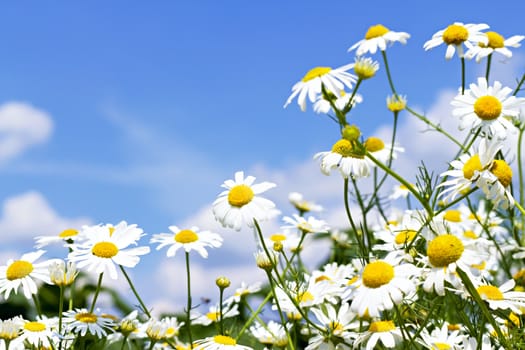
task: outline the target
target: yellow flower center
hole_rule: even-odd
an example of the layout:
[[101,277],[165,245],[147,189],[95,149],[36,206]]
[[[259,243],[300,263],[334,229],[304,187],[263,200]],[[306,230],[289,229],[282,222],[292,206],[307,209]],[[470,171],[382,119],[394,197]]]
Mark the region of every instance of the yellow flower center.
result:
[[96,323],[97,321],[97,316],[92,313],[86,312],[82,312],[84,313],[78,313],[75,315],[75,319],[80,322],[85,323]]
[[342,324],[336,321],[331,321],[329,324],[329,328],[334,332],[342,332],[344,329]]
[[241,207],[247,204],[252,200],[254,196],[254,191],[248,186],[243,184],[241,185],[236,185],[229,191],[228,196],[228,201],[231,206]]
[[479,46],[484,48],[488,47],[489,48],[495,49],[504,47],[504,37],[498,33],[496,32],[490,31],[485,33],[488,39],[488,43],[486,45],[482,43],[479,43]]
[[520,327],[521,323],[520,317],[514,313],[512,311],[509,315],[509,321],[506,321],[506,325],[509,326],[509,325],[513,326]]
[[437,347],[438,350],[448,350],[453,348],[449,345],[450,344],[437,342],[433,344]]
[[478,98],[474,104],[474,111],[477,116],[481,119],[486,121],[489,120],[493,120],[499,117],[502,111],[502,103],[495,97],[490,95],[486,95]]
[[448,45],[459,45],[467,40],[469,35],[468,30],[464,27],[460,25],[452,24],[447,27],[442,36],[443,41]]
[[378,333],[379,332],[387,332],[391,331],[395,329],[395,325],[393,321],[375,321],[370,324],[369,329],[370,332]]
[[320,66],[312,69],[308,71],[302,79],[303,82],[307,82],[316,78],[324,75],[330,72],[333,69],[330,67],[320,67]]
[[78,231],[74,229],[67,229],[63,231],[59,234],[60,239],[61,238],[67,238],[75,236],[78,234]]
[[453,331],[460,330],[461,328],[460,324],[449,324],[448,323],[447,328],[449,331]]
[[474,231],[470,230],[466,230],[465,232],[464,230],[463,236],[467,238],[474,239],[478,238],[478,237]]
[[219,312],[210,312],[206,314],[206,317],[211,320],[213,321],[217,321],[219,316]]
[[285,241],[287,237],[285,235],[281,234],[274,234],[270,236],[270,240],[274,242],[280,242]]
[[476,154],[466,161],[463,167],[463,175],[465,179],[469,179],[470,180],[474,175],[475,171],[480,171],[483,169],[481,163],[479,156],[479,155]]
[[508,164],[503,160],[494,160],[494,161],[490,169],[490,172],[494,174],[498,179],[501,184],[505,187],[507,187],[511,184],[512,180],[512,170]]
[[113,243],[111,242],[100,242],[96,244],[95,244],[92,249],[92,254],[98,257],[103,258],[111,258],[115,256],[119,251],[118,247]]
[[363,283],[366,287],[373,288],[377,288],[388,283],[393,279],[394,275],[394,270],[393,266],[383,261],[376,261],[370,263],[364,268],[362,277]]
[[449,234],[445,234],[437,237],[431,241],[428,245],[427,251],[427,255],[431,264],[435,267],[445,267],[452,263],[457,261],[461,256],[464,250],[464,246],[460,239],[453,235]]
[[503,300],[504,298],[503,293],[497,287],[490,285],[484,285],[477,288],[477,292],[483,297],[490,300]]
[[219,344],[231,346],[235,346],[236,345],[236,341],[232,337],[221,335],[216,335],[218,336],[214,336],[214,342]]
[[17,260],[10,264],[6,271],[6,278],[11,281],[14,280],[23,278],[30,274],[33,270],[33,266],[32,263],[25,261],[21,260]]
[[399,112],[405,109],[407,102],[405,97],[394,95],[387,98],[387,108],[392,112]]
[[321,275],[319,276],[315,279],[315,283],[318,283],[324,281],[329,281],[332,279],[325,275]]
[[357,153],[353,146],[351,142],[345,139],[341,139],[335,143],[332,147],[332,152],[337,153],[344,157],[349,157],[363,159],[365,155]]
[[314,300],[314,296],[308,291],[304,291],[306,292],[299,293],[296,298],[297,302],[301,303],[305,303]]
[[476,264],[471,264],[471,267],[481,271],[485,269],[486,265],[486,262],[484,261],[480,262],[482,263]]
[[384,149],[385,145],[383,141],[379,138],[375,137],[369,137],[364,143],[364,145],[367,151],[372,152],[376,152]]
[[190,230],[181,230],[176,234],[174,238],[176,242],[184,244],[194,242],[198,240],[198,236],[194,231]]
[[369,27],[365,35],[365,39],[368,40],[378,37],[382,36],[390,31],[389,30],[389,29],[384,26],[380,24]]
[[356,74],[360,79],[365,80],[371,78],[376,74],[377,68],[370,59],[363,59],[365,60],[360,60],[356,61],[356,62],[353,69]]
[[455,209],[451,209],[451,210],[446,211],[445,215],[444,213],[443,219],[452,222],[461,222],[461,213],[460,211]]
[[415,237],[417,233],[416,231],[412,230],[406,230],[402,231],[395,236],[395,243],[399,245],[404,244],[406,244],[412,241]]
[[41,332],[46,330],[46,325],[40,322],[26,322],[24,325],[24,329],[29,331],[32,332]]

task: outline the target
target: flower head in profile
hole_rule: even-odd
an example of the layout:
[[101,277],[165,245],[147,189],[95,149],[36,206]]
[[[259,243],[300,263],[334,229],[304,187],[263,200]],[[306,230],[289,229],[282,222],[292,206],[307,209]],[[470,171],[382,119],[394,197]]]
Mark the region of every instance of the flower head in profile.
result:
[[37,250],[39,251],[23,254],[19,260],[9,259],[6,265],[0,266],[0,294],[4,294],[4,298],[8,299],[11,293],[11,292],[18,293],[20,288],[26,298],[30,299],[33,295],[37,293],[37,281],[41,281],[50,284],[48,268],[50,261],[46,261],[38,263],[35,262],[46,252],[43,250]]
[[316,202],[305,200],[303,195],[300,193],[296,192],[292,192],[290,193],[289,194],[288,199],[293,206],[300,212],[302,213],[311,212],[319,212],[323,210],[322,206],[315,203]]
[[397,113],[405,109],[407,104],[407,100],[406,96],[396,95],[391,95],[393,96],[388,96],[386,100],[387,108],[392,112]]
[[78,243],[71,245],[72,250],[68,256],[68,260],[75,262],[79,270],[84,268],[88,271],[93,271],[98,274],[107,272],[112,279],[117,279],[118,275],[116,269],[116,265],[120,265],[126,267],[133,267],[137,265],[140,260],[140,256],[151,252],[148,246],[128,248],[132,245],[137,245],[138,240],[143,236],[143,230],[139,228],[135,224],[129,225],[123,221],[116,226],[108,225],[99,225],[84,227],[83,234],[84,239]]
[[423,46],[425,50],[428,50],[443,44],[447,45],[445,57],[447,59],[451,59],[457,50],[459,57],[464,57],[464,49],[463,45],[467,45],[467,41],[470,45],[479,43],[488,44],[488,37],[480,31],[490,28],[485,24],[464,24],[460,22],[455,22],[444,29],[440,30],[433,35],[431,39],[426,42]]
[[323,87],[326,91],[339,97],[341,91],[344,91],[345,86],[350,90],[356,81],[356,76],[348,72],[355,64],[352,63],[333,69],[331,67],[323,66],[316,67],[308,71],[303,78],[292,87],[292,93],[284,105],[285,108],[291,103],[294,98],[297,98],[297,102],[303,112],[306,110],[306,97],[312,103],[316,101],[322,93]]
[[22,343],[26,342],[32,346],[38,348],[42,347],[47,348],[52,348],[56,343],[52,340],[57,340],[56,333],[54,329],[53,329],[57,322],[53,319],[42,318],[35,321],[24,321],[22,327],[20,336],[15,340]]
[[250,327],[250,333],[262,344],[266,346],[273,346],[283,348],[288,344],[288,340],[287,331],[291,328],[291,324],[287,323],[286,328],[283,325],[272,320],[271,320],[265,325],[258,323]]
[[79,231],[73,228],[69,228],[62,231],[57,235],[49,236],[39,236],[35,237],[36,245],[34,246],[38,249],[54,243],[61,243],[66,245],[70,243],[75,241],[78,236]]
[[90,334],[102,339],[109,333],[113,332],[113,328],[115,325],[112,319],[103,314],[98,310],[91,312],[83,308],[81,309],[76,309],[64,312],[63,317],[63,321],[67,331],[76,334],[83,336]]
[[55,285],[60,286],[68,286],[72,284],[78,274],[75,263],[70,261],[66,262],[62,260],[57,260],[51,262],[49,266],[49,273],[51,282]]
[[305,218],[294,213],[292,218],[287,216],[283,218],[283,221],[288,224],[281,227],[284,229],[288,229],[295,228],[299,230],[303,233],[323,233],[328,232],[329,228],[325,221],[317,219],[312,216]]
[[[201,314],[198,312],[192,310],[191,314],[192,324],[195,324],[207,326],[213,323],[219,322],[221,318],[221,310],[219,305],[211,305],[207,313],[205,314]],[[223,303],[222,316],[223,319],[235,317],[235,316],[239,315],[238,304],[229,304]]]
[[506,39],[502,35],[494,31],[490,31],[483,34],[486,35],[488,41],[486,43],[480,42],[476,45],[470,45],[469,50],[465,54],[465,58],[470,59],[475,56],[476,62],[480,62],[482,58],[486,57],[496,52],[508,58],[512,58],[512,51],[509,50],[509,48],[517,48],[521,46],[520,42],[525,38],[525,36],[519,35],[515,35]]
[[[404,152],[404,148],[397,146],[392,146],[384,143],[382,139],[378,137],[371,136],[364,141],[363,144],[367,152],[368,152],[376,159],[385,164],[386,164],[392,159],[396,159],[399,152]],[[376,165],[367,157],[370,167],[374,167]]]
[[19,316],[14,317],[10,319],[0,320],[0,345],[4,342],[10,342],[15,339],[19,337],[20,334],[25,322],[23,318]]
[[364,80],[372,78],[376,73],[379,68],[379,64],[377,61],[373,61],[370,57],[357,56],[355,60],[354,66],[353,68],[355,72],[359,79]]
[[271,218],[276,214],[275,205],[273,202],[258,195],[276,186],[275,183],[265,182],[254,184],[256,178],[252,176],[244,177],[244,172],[240,171],[236,172],[233,180],[227,180],[220,186],[227,190],[221,192],[213,204],[213,213],[216,219],[225,227],[229,227],[239,231],[244,223],[251,228],[254,224],[254,220],[261,221],[267,220]]
[[196,340],[193,349],[198,350],[254,350],[250,347],[238,344],[235,339],[229,336],[223,335],[216,335],[216,336],[204,338],[205,339]]
[[321,159],[321,170],[325,175],[329,175],[332,169],[337,168],[344,178],[348,178],[350,177],[355,179],[369,176],[370,172],[370,167],[368,162],[365,158],[366,150],[363,146],[354,141],[350,141],[346,139],[341,139],[332,146],[332,151],[320,152],[314,155],[314,159]]
[[512,278],[498,287],[490,284],[480,284],[476,289],[481,298],[487,302],[489,307],[494,310],[499,309],[503,310],[508,309],[517,314],[522,314],[521,310],[525,307],[525,292],[513,291],[516,283]]
[[380,51],[385,51],[388,44],[391,44],[395,42],[399,42],[403,44],[406,44],[407,39],[410,38],[410,34],[403,32],[395,32],[380,24],[370,26],[365,35],[365,38],[359,41],[348,49],[348,51],[356,50],[356,55],[361,56],[367,53],[375,54],[379,48]]
[[207,258],[208,254],[206,248],[209,247],[216,248],[221,246],[223,239],[219,234],[208,231],[200,231],[198,227],[192,227],[189,229],[180,229],[175,225],[168,227],[172,233],[165,233],[155,234],[150,241],[150,243],[160,243],[156,249],[159,250],[164,247],[168,246],[169,247],[166,253],[167,257],[173,257],[180,248],[182,248],[188,253],[193,250],[197,251],[203,258]]
[[[370,350],[375,349],[378,342],[379,342],[386,348],[395,348],[403,339],[403,335],[399,327],[397,327],[393,321],[389,320],[372,321],[366,332],[360,333],[355,342],[354,348],[361,344],[363,349]],[[364,343],[366,343],[366,348],[364,344]]]
[[508,130],[516,130],[513,124],[507,117],[518,117],[520,113],[520,109],[525,103],[525,99],[516,97],[512,95],[512,89],[508,87],[503,87],[500,82],[495,81],[493,86],[489,86],[485,77],[479,77],[477,84],[470,84],[470,89],[466,90],[464,94],[459,93],[451,103],[454,108],[452,112],[453,116],[460,118],[460,129],[469,129],[474,132],[479,130],[490,137],[493,136],[503,139],[507,136]]

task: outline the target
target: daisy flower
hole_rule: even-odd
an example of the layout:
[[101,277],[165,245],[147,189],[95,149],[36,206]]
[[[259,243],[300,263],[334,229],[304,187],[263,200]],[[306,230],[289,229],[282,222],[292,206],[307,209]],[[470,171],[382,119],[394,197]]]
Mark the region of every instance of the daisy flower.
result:
[[480,62],[482,58],[489,56],[495,52],[499,53],[508,58],[512,58],[512,53],[508,47],[517,48],[521,46],[520,42],[525,38],[525,36],[519,35],[515,35],[506,39],[502,35],[498,33],[493,31],[488,32],[484,33],[489,41],[485,43],[480,42],[476,45],[470,45],[469,50],[465,54],[465,58],[470,59],[476,56],[476,62]]
[[425,328],[420,334],[421,338],[419,342],[428,349],[436,350],[449,349],[460,349],[460,345],[464,337],[458,330],[449,331],[447,323],[444,323],[441,328],[436,328],[429,334]]
[[525,292],[512,291],[515,285],[515,281],[511,279],[498,287],[493,285],[479,285],[476,289],[481,298],[487,302],[489,307],[494,310],[501,309],[508,309],[517,314],[521,314],[521,310],[525,307]]
[[503,87],[499,81],[495,81],[493,86],[488,86],[487,80],[483,77],[479,77],[476,84],[470,84],[470,89],[466,90],[464,94],[458,93],[451,103],[454,108],[451,115],[461,118],[459,128],[462,130],[467,128],[474,132],[479,129],[488,136],[495,136],[501,139],[506,138],[508,129],[515,130],[514,124],[507,117],[518,117],[520,113],[520,107],[524,105],[525,99],[516,97],[512,95],[512,89],[508,87]]
[[54,348],[56,344],[54,340],[57,340],[57,334],[53,329],[56,325],[56,321],[52,319],[40,319],[37,321],[24,321],[21,332],[20,336],[15,341],[21,343],[26,342],[37,348],[43,347],[46,348]]
[[199,228],[194,226],[189,229],[180,229],[176,226],[169,226],[169,228],[172,233],[165,233],[155,234],[150,241],[150,243],[160,243],[155,250],[159,250],[167,245],[169,247],[166,253],[167,257],[173,257],[180,248],[182,248],[188,253],[195,249],[203,258],[207,258],[208,254],[206,247],[216,248],[221,246],[223,241],[222,237],[219,234],[208,231],[199,231]]
[[373,61],[370,57],[356,56],[354,65],[353,69],[359,79],[364,80],[371,78],[375,75],[379,68],[379,64],[377,61]]
[[221,335],[215,335],[217,336],[210,337],[203,339],[195,341],[195,347],[192,349],[199,350],[252,350],[252,348],[250,347],[238,344],[235,339],[229,336]]
[[482,339],[482,343],[478,347],[478,342],[476,338],[472,337],[465,337],[462,344],[464,350],[492,350],[493,348],[491,344],[489,335],[485,334],[483,334]]
[[102,339],[108,335],[106,334],[113,332],[115,324],[112,319],[103,315],[97,310],[90,312],[86,308],[76,309],[64,312],[62,320],[66,330],[66,332],[70,332],[84,337],[88,333]]
[[356,314],[350,310],[350,305],[347,303],[342,303],[338,311],[332,305],[327,303],[321,308],[315,307],[311,309],[312,312],[318,320],[318,326],[321,328],[326,330],[329,334],[342,338],[346,338],[350,335],[348,334],[352,329],[359,328],[360,322],[356,320]]
[[265,243],[267,247],[271,248],[278,244],[282,245],[283,249],[288,250],[292,252],[296,252],[297,250],[303,248],[299,246],[301,242],[301,237],[296,233],[292,231],[291,233],[289,229],[285,229],[281,231],[273,234],[265,238]]
[[352,142],[345,139],[341,139],[332,146],[332,151],[320,152],[314,155],[314,159],[320,159],[321,161],[320,167],[322,172],[326,175],[329,175],[332,169],[337,168],[344,178],[360,178],[369,176],[370,172],[370,167],[368,162],[365,158],[366,151],[363,146],[359,146],[356,142]]
[[388,224],[384,229],[374,231],[374,237],[384,243],[375,244],[374,249],[388,252],[388,256],[391,256],[393,259],[398,258],[402,258],[408,261],[413,261],[412,257],[406,250],[408,246],[414,246],[421,237],[417,234],[421,229],[421,222],[414,212],[410,211],[406,211],[401,218],[400,221],[396,221]]
[[502,208],[505,209],[514,205],[514,200],[511,189],[512,179],[512,169],[504,159],[498,159],[494,160],[490,168],[486,169],[482,172],[478,181],[478,185],[482,190],[486,196],[494,205],[496,207],[501,203]]
[[406,96],[398,95],[391,95],[393,96],[388,96],[386,100],[387,109],[391,111],[392,112],[396,113],[400,112],[405,109],[407,104],[407,100]]
[[301,193],[295,192],[291,192],[288,197],[288,199],[293,206],[300,212],[302,213],[311,212],[319,212],[323,210],[323,206],[319,205],[314,202],[305,200],[303,195]]
[[490,28],[487,24],[464,24],[460,22],[456,22],[450,25],[446,28],[435,33],[429,41],[425,42],[424,47],[425,51],[429,50],[442,44],[446,44],[447,46],[445,57],[447,59],[451,59],[456,51],[461,59],[464,55],[464,49],[462,45],[467,42],[476,44],[480,43],[487,44],[488,40],[487,36],[480,31]]
[[234,180],[227,180],[220,186],[227,190],[221,192],[213,204],[213,213],[216,219],[225,227],[229,227],[239,231],[244,223],[250,227],[253,227],[253,220],[262,221],[272,218],[275,213],[275,204],[269,200],[258,196],[260,194],[276,186],[275,183],[265,182],[254,184],[255,177],[251,176],[244,177],[244,172],[240,171],[235,173]]
[[4,320],[0,320],[0,338],[2,341],[9,342],[19,337],[21,331],[23,327],[25,322],[23,318],[18,316],[12,318]]
[[57,235],[53,236],[39,236],[35,237],[36,243],[35,248],[39,249],[53,243],[66,243],[65,246],[73,241],[77,238],[79,231],[75,229],[69,228],[62,231]]
[[403,336],[400,329],[395,324],[393,321],[385,320],[387,321],[375,321],[371,323],[367,331],[359,334],[354,344],[354,349],[362,343],[366,342],[366,346],[361,344],[361,349],[371,350],[375,349],[379,340],[385,348],[393,348],[403,341]]
[[227,304],[229,304],[233,302],[239,303],[243,297],[245,297],[249,295],[257,292],[261,290],[262,286],[261,288],[262,283],[260,282],[256,282],[252,284],[249,285],[244,282],[241,282],[241,286],[235,290],[234,294],[224,302]]
[[116,226],[100,225],[91,226],[85,228],[84,233],[85,241],[71,245],[72,250],[68,256],[68,260],[76,263],[79,269],[86,268],[87,271],[93,271],[98,274],[107,272],[112,279],[117,279],[117,274],[116,265],[119,265],[131,268],[137,265],[140,260],[139,256],[150,253],[150,248],[146,246],[145,247],[127,248],[131,245],[136,245],[138,240],[143,236],[143,230],[139,228],[135,224],[129,225],[123,221]]
[[286,324],[286,329],[283,325],[272,320],[271,320],[265,325],[261,325],[259,322],[255,325],[250,327],[250,333],[262,344],[267,347],[271,348],[272,346],[284,348],[288,345],[288,340],[287,331],[291,328],[292,324]]
[[385,51],[388,44],[391,44],[395,42],[399,42],[403,44],[406,44],[407,39],[410,38],[410,34],[403,32],[395,32],[380,24],[370,26],[365,35],[365,38],[359,41],[348,49],[348,52],[356,49],[356,55],[361,56],[369,52],[371,54],[375,54],[378,50]]
[[[288,281],[285,287],[286,291],[279,286],[275,289],[275,298],[278,300],[281,310],[285,312],[293,313],[297,311],[296,304],[302,308],[309,307],[323,303],[327,300],[334,297],[340,291],[339,286],[331,284],[326,281],[318,281],[305,274],[305,282],[298,283],[294,281]],[[272,308],[277,309],[276,304]],[[291,297],[294,301],[290,300]]]
[[7,300],[13,291],[16,295],[21,287],[25,298],[30,299],[32,295],[37,293],[37,280],[50,284],[49,273],[48,268],[50,261],[35,263],[45,252],[44,250],[37,250],[39,251],[23,254],[19,260],[8,260],[6,265],[0,266],[0,294],[4,293],[4,298]]
[[[191,314],[192,324],[197,324],[207,326],[211,324],[219,321],[220,317],[220,309],[219,305],[209,306],[209,311],[203,315],[197,312],[192,310]],[[227,303],[223,303],[223,309],[222,318],[224,319],[234,317],[239,315],[238,304],[224,305]]]
[[293,217],[285,216],[283,219],[284,222],[288,224],[280,227],[284,229],[288,229],[295,228],[299,230],[303,233],[324,233],[329,231],[329,227],[325,221],[316,219],[312,216],[305,218],[296,214],[292,214]]
[[355,64],[351,63],[334,69],[330,67],[316,67],[307,72],[303,78],[292,87],[292,93],[285,103],[284,108],[286,108],[296,96],[298,104],[303,112],[306,110],[306,96],[312,103],[317,100],[322,93],[323,86],[329,92],[339,96],[339,92],[344,90],[345,86],[350,90],[356,81],[356,76],[348,72]]
[[72,284],[78,274],[76,267],[76,263],[69,261],[67,263],[62,260],[55,260],[49,265],[49,269],[50,281],[54,284],[58,286],[68,286]]
[[[387,164],[390,159],[397,159],[397,152],[404,152],[404,148],[396,146],[386,145],[383,140],[377,137],[370,137],[365,140],[363,144],[367,152],[369,152],[374,158],[378,160],[382,163]],[[365,159],[369,162],[369,167],[373,167],[376,165],[368,158]]]
[[[400,198],[407,198],[410,193],[408,187],[403,184],[398,184],[393,187],[392,192],[389,196],[388,198],[392,200],[394,200]],[[415,184],[411,186],[415,187]]]
[[381,312],[385,310],[391,310],[396,305],[402,303],[406,296],[415,292],[415,277],[419,275],[419,269],[415,266],[409,263],[403,263],[385,258],[385,260],[379,260],[373,261],[365,265],[360,274],[359,280],[352,284],[352,291],[349,296],[352,301],[351,306],[351,310],[358,313],[360,317],[367,314],[371,317],[379,317]]

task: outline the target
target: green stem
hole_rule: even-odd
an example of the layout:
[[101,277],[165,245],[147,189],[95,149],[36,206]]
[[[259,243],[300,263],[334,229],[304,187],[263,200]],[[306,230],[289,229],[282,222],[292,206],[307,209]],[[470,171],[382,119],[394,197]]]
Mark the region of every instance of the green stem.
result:
[[523,137],[525,129],[523,126],[519,129],[519,133],[517,145],[517,160],[518,164],[519,188],[519,202],[521,204],[525,204],[524,186],[525,185],[524,180],[523,168],[522,159],[522,147]]
[[193,343],[191,327],[191,317],[190,313],[192,305],[191,298],[191,282],[190,269],[189,252],[185,252],[186,271],[187,277],[187,302],[186,313],[187,323],[188,335],[190,347],[191,348],[193,347]]
[[525,73],[524,73],[513,93],[513,96],[518,95],[516,94],[520,91],[521,87],[525,81]]
[[93,313],[97,299],[101,289],[102,282],[103,276],[103,271],[99,276],[97,286],[94,297],[92,303],[89,313]]
[[128,336],[127,335],[123,337],[122,344],[120,350],[124,350],[125,346],[126,345]]
[[463,57],[461,57],[461,79],[462,95],[464,94],[465,88],[465,76],[466,72],[465,65],[465,58]]
[[224,290],[221,286],[219,289],[220,293],[219,298],[219,326],[220,334],[223,335],[224,335],[223,319],[223,292]]
[[[289,333],[287,328],[285,327],[286,323],[286,321],[282,312],[279,302],[278,298],[274,298],[274,300],[276,307],[277,307],[279,316],[280,316],[281,322],[286,333],[288,340],[288,342],[292,350],[294,350],[294,347],[292,339]],[[273,295],[276,295],[275,290],[274,282],[270,271],[266,270],[267,275],[269,282]]]
[[265,298],[255,311],[256,312],[252,312],[250,317],[244,324],[242,328],[238,333],[236,338],[234,339],[238,340],[244,333],[258,316],[262,310],[262,309],[270,299],[273,294],[271,293],[273,292],[269,292],[266,296]]
[[367,261],[368,261],[368,256],[365,251],[364,241],[365,240],[361,241],[359,236],[359,232],[355,224],[350,210],[349,204],[348,191],[349,193],[348,184],[348,178],[344,178],[344,200],[345,210],[351,226],[356,238],[362,257]]
[[490,66],[491,68],[492,53],[488,55],[487,60],[486,71],[485,76],[487,83],[487,85],[489,80]]
[[122,265],[119,265],[119,266],[129,285],[131,289],[138,301],[142,308],[144,313],[150,318],[151,318],[151,314],[150,313],[146,307],[144,303],[140,297],[137,291],[127,273]]
[[385,65],[385,69],[390,87],[393,94],[397,97],[398,97],[398,95],[394,86],[393,81],[391,75],[390,69],[388,63],[387,57],[386,55],[386,51],[381,51],[383,59]]
[[60,337],[59,346],[59,350],[63,349],[62,348],[62,323],[64,295],[64,286],[60,284],[59,289],[59,309],[58,314],[59,312],[58,328],[58,332]]
[[36,311],[38,316],[42,317],[42,313],[40,305],[37,294],[32,294],[32,298],[34,302]]

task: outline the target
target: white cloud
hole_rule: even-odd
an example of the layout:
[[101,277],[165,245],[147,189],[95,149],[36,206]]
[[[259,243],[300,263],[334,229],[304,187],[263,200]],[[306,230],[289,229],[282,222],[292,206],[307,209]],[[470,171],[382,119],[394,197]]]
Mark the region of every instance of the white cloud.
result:
[[19,155],[25,151],[30,147],[37,144],[43,143],[48,140],[51,135],[53,128],[53,123],[51,117],[47,113],[28,104],[20,102],[10,102],[0,105],[0,163],[7,161]]
[[0,230],[3,242],[14,242],[42,235],[55,235],[67,228],[78,228],[90,222],[87,218],[66,218],[62,217],[54,210],[46,199],[41,193],[34,191],[30,191],[6,199],[3,203],[0,221]]

